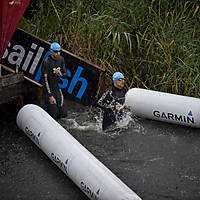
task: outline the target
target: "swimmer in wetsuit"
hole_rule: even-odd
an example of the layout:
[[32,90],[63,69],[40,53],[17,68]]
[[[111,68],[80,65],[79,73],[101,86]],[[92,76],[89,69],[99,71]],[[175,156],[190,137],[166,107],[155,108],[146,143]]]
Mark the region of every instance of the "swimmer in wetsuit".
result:
[[66,71],[64,58],[60,55],[61,51],[61,47],[58,43],[54,42],[55,43],[52,43],[50,48],[51,52],[51,53],[44,61],[42,67],[43,82],[44,88],[44,93],[45,105],[48,113],[55,119],[56,119],[67,116],[67,112],[64,108],[64,98],[61,89],[59,88],[59,84],[60,80],[59,77],[66,78],[67,76],[67,71]]
[[113,83],[103,94],[97,102],[97,106],[101,108],[104,112],[103,116],[102,129],[104,130],[111,126],[113,124],[121,119],[122,119],[124,109],[126,109],[130,110],[132,108],[128,107],[125,107],[123,106],[125,99],[126,90],[124,88],[124,76],[123,74],[119,72],[115,72],[113,75]]

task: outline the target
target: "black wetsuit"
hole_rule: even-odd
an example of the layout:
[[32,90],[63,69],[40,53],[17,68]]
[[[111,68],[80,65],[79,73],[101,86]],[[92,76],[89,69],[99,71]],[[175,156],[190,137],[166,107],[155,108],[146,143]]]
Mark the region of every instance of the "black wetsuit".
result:
[[120,111],[116,109],[116,104],[120,104],[123,105],[125,100],[125,96],[126,92],[125,89],[120,89],[112,85],[106,90],[98,101],[96,105],[104,110],[104,112],[102,126],[103,130],[107,129],[108,127],[114,123],[122,118],[123,113],[123,109],[121,110]]
[[[60,55],[57,59],[53,59],[50,54],[44,61],[43,63],[42,72],[42,80],[44,87],[44,95],[46,108],[48,113],[55,119],[59,118],[60,117],[64,117],[67,115],[66,110],[63,105],[64,105],[64,98],[61,90],[59,87],[59,82],[61,81],[56,73],[55,74],[53,68],[60,68],[61,73],[63,74],[62,78],[68,77],[67,76],[67,71],[66,71],[64,58],[61,56]],[[51,104],[49,100],[50,96],[53,96],[56,100],[56,104]]]

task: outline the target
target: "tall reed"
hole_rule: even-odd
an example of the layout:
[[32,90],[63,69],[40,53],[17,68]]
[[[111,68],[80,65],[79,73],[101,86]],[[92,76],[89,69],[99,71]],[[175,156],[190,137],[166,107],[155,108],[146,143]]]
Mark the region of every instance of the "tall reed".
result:
[[162,0],[155,1],[137,0],[105,0],[101,1],[95,0],[76,0],[72,1],[44,0],[40,0],[31,8],[31,17],[27,18],[26,15],[21,19],[20,27],[49,41],[57,41],[66,49],[94,63],[99,65],[107,70],[107,84],[111,83],[110,77],[114,71],[121,71],[127,77],[126,88],[138,87],[162,91],[199,97],[200,89],[199,65],[200,39],[200,14],[199,1],[174,0],[170,1]]

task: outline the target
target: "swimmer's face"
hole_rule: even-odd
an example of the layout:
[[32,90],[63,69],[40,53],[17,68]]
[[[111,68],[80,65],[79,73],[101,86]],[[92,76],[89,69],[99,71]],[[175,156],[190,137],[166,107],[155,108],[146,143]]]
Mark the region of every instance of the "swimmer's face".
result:
[[119,78],[119,80],[118,78],[114,84],[114,86],[120,89],[122,89],[124,86],[124,80],[125,82],[124,78]]

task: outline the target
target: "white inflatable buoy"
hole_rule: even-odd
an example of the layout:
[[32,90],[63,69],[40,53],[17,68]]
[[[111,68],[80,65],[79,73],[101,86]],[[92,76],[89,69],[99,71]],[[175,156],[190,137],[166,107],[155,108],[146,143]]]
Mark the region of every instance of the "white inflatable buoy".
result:
[[126,93],[125,100],[125,105],[132,107],[132,113],[138,116],[155,120],[165,121],[166,122],[184,125],[193,127],[200,128],[200,99],[186,96],[178,95],[155,91],[144,89],[136,88],[132,88]]
[[29,104],[22,107],[17,116],[17,124],[26,134],[53,162],[76,184],[90,199],[95,200],[141,200],[141,198],[127,186],[97,159],[84,147],[73,137],[58,123],[40,107],[32,104]]

